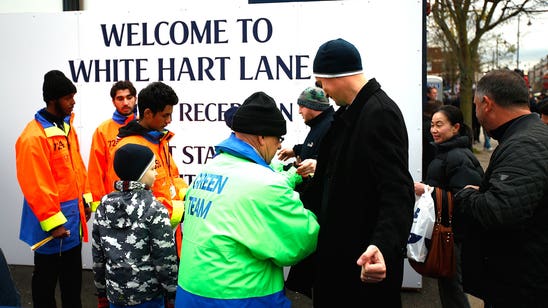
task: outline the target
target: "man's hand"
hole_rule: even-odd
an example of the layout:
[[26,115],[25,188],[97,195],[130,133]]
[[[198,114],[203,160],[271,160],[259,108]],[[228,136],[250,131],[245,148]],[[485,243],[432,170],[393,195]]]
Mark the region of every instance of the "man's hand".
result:
[[50,231],[51,235],[55,238],[65,238],[69,236],[70,236],[70,231],[66,229],[63,225],[61,225],[55,228]]
[[363,282],[370,283],[377,283],[383,280],[386,276],[386,265],[382,254],[380,250],[374,245],[370,245],[357,261],[357,265],[362,267],[361,271],[360,278]]
[[89,221],[92,212],[91,207],[86,207],[84,208],[85,212],[86,222]]
[[311,176],[314,174],[316,166],[316,162],[318,162],[314,159],[305,159],[304,161],[300,162],[297,168],[296,172],[304,178],[308,177],[309,175]]
[[280,161],[284,161],[295,156],[293,149],[289,148],[282,148],[278,153],[278,158]]

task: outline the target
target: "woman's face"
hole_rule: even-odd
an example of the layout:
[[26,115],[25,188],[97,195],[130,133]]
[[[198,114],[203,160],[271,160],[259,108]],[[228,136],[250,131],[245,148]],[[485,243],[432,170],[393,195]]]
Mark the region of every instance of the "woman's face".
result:
[[442,112],[436,112],[432,117],[431,126],[430,131],[433,137],[435,143],[438,144],[446,141],[450,139],[454,136],[457,135],[461,124],[452,125],[446,115]]

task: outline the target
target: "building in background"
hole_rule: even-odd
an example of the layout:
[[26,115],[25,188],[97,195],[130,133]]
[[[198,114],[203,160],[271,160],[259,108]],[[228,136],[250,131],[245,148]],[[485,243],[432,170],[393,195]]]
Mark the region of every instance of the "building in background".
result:
[[544,92],[548,91],[548,55],[546,55],[541,61],[533,66],[528,72],[530,87],[532,93],[537,93]]

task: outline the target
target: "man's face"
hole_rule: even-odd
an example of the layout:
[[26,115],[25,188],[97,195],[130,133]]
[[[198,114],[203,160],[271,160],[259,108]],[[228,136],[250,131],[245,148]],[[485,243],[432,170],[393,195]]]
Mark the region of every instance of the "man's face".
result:
[[436,100],[437,98],[437,90],[436,88],[432,88],[428,94],[429,95],[427,95],[430,100]]
[[145,115],[143,121],[140,120],[140,123],[146,127],[153,130],[162,131],[166,128],[165,127],[171,123],[172,119],[173,105],[166,105],[166,107],[162,110],[153,115],[152,110],[151,112],[149,108],[145,110]]
[[344,100],[342,95],[348,86],[344,82],[344,78],[328,78],[316,77],[316,85],[324,90],[326,97],[331,98],[335,102],[337,106],[345,106],[351,103]]
[[319,111],[300,105],[299,106],[299,113],[303,118],[304,121],[307,122],[313,119],[321,113],[321,111]]
[[485,121],[483,110],[483,104],[485,104],[484,99],[475,95],[473,101],[475,106],[476,116],[476,117],[481,125],[485,127],[484,121]]
[[283,140],[283,137],[271,136],[264,136],[264,148],[259,151],[261,155],[267,164],[270,164],[277,151],[281,149],[281,144]]
[[548,115],[546,114],[541,114],[541,119],[544,123],[548,125]]
[[75,104],[75,100],[74,99],[75,93],[73,93],[64,96],[54,101],[55,115],[59,116],[60,117],[65,117],[71,114],[73,110]]
[[117,91],[115,96],[113,99],[113,103],[117,111],[121,114],[125,116],[127,116],[131,115],[134,111],[134,110],[136,103],[136,97],[131,94],[129,89],[123,89]]

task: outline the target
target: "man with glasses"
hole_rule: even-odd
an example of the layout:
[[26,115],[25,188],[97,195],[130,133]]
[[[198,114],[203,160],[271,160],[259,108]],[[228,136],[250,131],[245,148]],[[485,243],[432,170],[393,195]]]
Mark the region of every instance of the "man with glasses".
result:
[[286,134],[286,121],[272,98],[263,92],[256,92],[246,99],[233,115],[230,126],[233,131],[228,138],[215,147],[217,155],[207,163],[192,183],[185,199],[185,213],[184,232],[176,298],[176,307],[222,306],[247,307],[291,307],[291,301],[285,296],[283,267],[297,263],[315,250],[319,226],[313,213],[303,207],[298,194],[288,182],[286,176],[272,169],[270,164],[277,151],[281,148],[282,136]]

